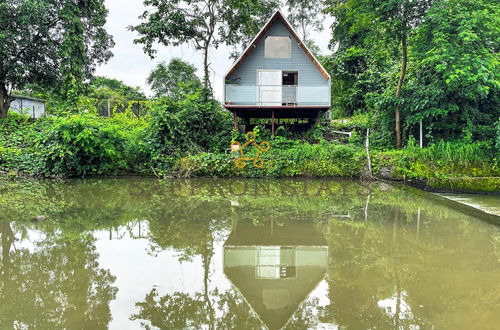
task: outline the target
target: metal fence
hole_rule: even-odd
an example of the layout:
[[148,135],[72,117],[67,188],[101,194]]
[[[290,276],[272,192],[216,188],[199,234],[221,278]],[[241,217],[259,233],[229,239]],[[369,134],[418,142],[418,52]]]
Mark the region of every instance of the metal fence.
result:
[[225,103],[237,105],[276,106],[286,105],[307,106],[328,106],[330,103],[330,90],[328,85],[322,86],[307,86],[285,85],[241,85],[227,84],[225,87]]

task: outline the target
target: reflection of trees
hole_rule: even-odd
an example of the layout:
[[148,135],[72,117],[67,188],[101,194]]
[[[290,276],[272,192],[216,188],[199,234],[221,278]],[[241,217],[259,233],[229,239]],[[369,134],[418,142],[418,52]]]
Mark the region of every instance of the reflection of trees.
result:
[[318,299],[309,299],[305,301],[293,315],[283,329],[313,329],[318,326],[319,318],[317,314],[318,310]]
[[177,292],[160,296],[154,288],[145,298],[144,301],[135,304],[139,308],[139,312],[131,316],[131,320],[141,320],[141,325],[149,330],[152,327],[163,329],[203,328],[216,329],[257,329],[261,328],[261,324],[257,317],[251,312],[248,306],[238,294],[232,290],[221,292],[214,290],[209,293],[210,299],[216,303],[217,310],[221,312],[216,314],[215,310],[208,307],[205,301],[204,293],[198,293],[191,295],[185,293]]
[[[233,290],[221,292],[214,290],[210,292],[210,297],[215,303],[217,312],[207,309],[202,292],[193,295],[177,292],[160,296],[155,288],[143,300],[135,305],[139,308],[139,312],[131,316],[131,320],[140,320],[143,327],[147,329],[155,328],[166,329],[202,328],[217,329],[263,329],[263,324],[243,299],[240,294]],[[317,325],[319,321],[316,311],[318,307],[318,299],[308,299],[301,306],[283,329],[305,329],[312,328]]]
[[[204,198],[154,195],[152,199],[151,213],[148,215],[150,239],[153,253],[165,249],[174,249],[180,252],[179,258],[180,262],[192,260],[196,256],[201,257],[203,277],[203,291],[192,294],[177,292],[161,295],[153,288],[143,301],[137,303],[138,312],[131,316],[131,320],[140,320],[143,327],[176,328],[192,327],[197,328],[205,327],[211,329],[259,329],[264,326],[239,292],[232,290],[221,292],[216,289],[210,290],[209,279],[211,272],[211,262],[214,253],[213,248],[215,242],[228,233],[233,221],[243,212],[250,219],[258,219],[255,225],[259,226],[274,218],[274,213],[262,208],[255,208],[235,210],[227,199],[203,193]],[[302,305],[289,322],[289,328],[307,328],[318,322],[314,312],[317,301],[313,300]]]
[[231,328],[230,324],[239,327],[261,324],[250,312],[249,308],[234,291],[221,292],[209,289],[210,268],[214,252],[213,247],[216,240],[220,238],[230,225],[228,217],[231,213],[230,202],[221,199],[173,198],[169,196],[156,195],[153,201],[152,211],[149,216],[149,229],[152,252],[158,252],[164,249],[172,248],[180,252],[179,261],[189,261],[196,256],[201,257],[203,277],[203,291],[191,295],[180,292],[160,296],[156,289],[152,289],[142,302],[135,304],[140,309],[137,313],[131,316],[131,320],[141,320],[141,325],[146,328],[155,327],[163,329],[176,329],[189,327],[196,328],[208,327],[210,329],[218,329]]
[[93,237],[60,238],[48,237],[37,243],[32,251],[25,248],[17,249],[12,249],[8,233],[12,231],[9,223],[2,223],[2,266],[0,282],[0,299],[3,303],[0,309],[0,328],[7,328],[24,327],[38,329],[64,329],[80,328],[105,329],[111,319],[109,304],[115,297],[117,289],[111,286],[115,279],[109,272],[99,268],[97,261],[98,255],[95,250]]
[[[335,320],[338,324],[351,328],[409,328],[412,324],[424,328],[476,328],[487,329],[496,323],[495,305],[500,293],[500,283],[493,278],[498,277],[500,269],[490,238],[495,227],[476,223],[462,214],[432,203],[425,199],[413,196],[407,201],[405,194],[400,194],[397,201],[372,195],[367,222],[360,218],[349,220],[331,220],[328,237],[331,255],[329,277],[331,305],[327,307],[326,319]],[[379,305],[382,300],[392,306],[390,312]],[[478,251],[483,251],[479,259]]]
[[146,297],[144,301],[136,304],[141,310],[130,318],[136,320],[145,320],[141,322],[146,328],[150,325],[162,328],[198,327],[203,324],[207,325],[212,329],[215,322],[214,298],[209,291],[209,280],[214,241],[228,226],[227,213],[230,208],[229,202],[221,199],[208,199],[184,196],[184,197],[161,194],[152,196],[151,208],[148,214],[149,222],[149,236],[153,253],[169,248],[172,248],[180,252],[179,261],[189,261],[195,256],[201,256],[203,271],[203,292],[198,293],[194,296],[178,292],[160,297],[154,288]]
[[[106,327],[110,319],[108,304],[115,294],[112,275],[99,268],[93,238],[80,236],[82,232],[121,227],[129,221],[143,220],[148,222],[148,237],[153,253],[169,248],[178,251],[182,262],[201,257],[204,290],[194,295],[175,292],[163,296],[153,289],[138,306],[139,310],[133,317],[147,324],[167,327],[258,328],[262,326],[238,292],[209,290],[214,244],[229,231],[233,220],[253,222],[256,226],[264,226],[273,217],[277,225],[288,219],[300,220],[304,218],[320,222],[329,243],[329,297],[331,302],[319,316],[314,315],[318,306],[303,304],[287,325],[290,328],[313,327],[319,319],[351,328],[404,328],[414,324],[426,328],[487,328],[496,322],[500,287],[499,276],[500,236],[498,228],[480,224],[474,219],[436,203],[408,189],[399,189],[379,183],[364,187],[353,181],[331,181],[327,186],[319,180],[244,181],[236,180],[179,180],[163,182],[131,179],[127,180],[96,180],[74,181],[68,184],[53,182],[14,184],[12,189],[1,187],[0,224],[2,247],[0,296],[3,303],[0,309],[0,328],[11,328],[15,323],[36,328]],[[31,250],[19,249],[15,237],[20,237],[20,229],[4,221],[15,219],[29,227],[37,226],[47,236]],[[378,305],[383,300],[393,300],[394,310],[390,314]],[[34,225],[28,221],[38,215],[48,215],[48,221]],[[404,316],[404,306],[408,306],[412,313]],[[334,217],[349,212],[350,218]],[[65,237],[55,238],[55,233],[63,233]],[[419,208],[422,220],[417,221]]]
[[139,302],[135,305],[140,308],[140,312],[131,316],[131,320],[142,320],[141,325],[147,329],[154,327],[162,329],[173,329],[198,328],[207,323],[207,315],[206,306],[202,299],[201,295],[198,294],[193,297],[188,294],[177,292],[173,294],[168,294],[160,297],[156,289],[153,289],[145,298],[143,302]]

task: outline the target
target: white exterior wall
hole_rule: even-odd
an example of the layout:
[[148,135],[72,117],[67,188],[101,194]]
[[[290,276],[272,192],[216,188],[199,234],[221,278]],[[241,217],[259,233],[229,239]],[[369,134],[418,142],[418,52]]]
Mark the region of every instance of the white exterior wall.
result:
[[15,112],[24,114],[29,116],[33,118],[38,118],[45,113],[45,103],[41,101],[37,101],[20,97],[15,99],[15,100],[11,102],[10,110]]

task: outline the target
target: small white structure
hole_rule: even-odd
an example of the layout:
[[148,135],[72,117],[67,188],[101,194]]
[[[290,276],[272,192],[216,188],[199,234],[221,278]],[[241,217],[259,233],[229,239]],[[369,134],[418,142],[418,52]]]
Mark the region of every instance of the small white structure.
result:
[[18,95],[11,95],[16,99],[11,102],[10,109],[12,111],[26,115],[27,115],[33,118],[38,118],[44,114],[45,114],[45,100],[33,97]]

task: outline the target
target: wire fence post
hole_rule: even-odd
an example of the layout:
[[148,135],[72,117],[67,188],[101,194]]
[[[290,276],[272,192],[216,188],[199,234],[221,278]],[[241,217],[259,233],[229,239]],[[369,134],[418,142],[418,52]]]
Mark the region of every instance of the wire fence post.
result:
[[419,137],[420,139],[419,138],[420,144],[420,148],[423,148],[423,123],[421,119],[419,129],[420,136]]

